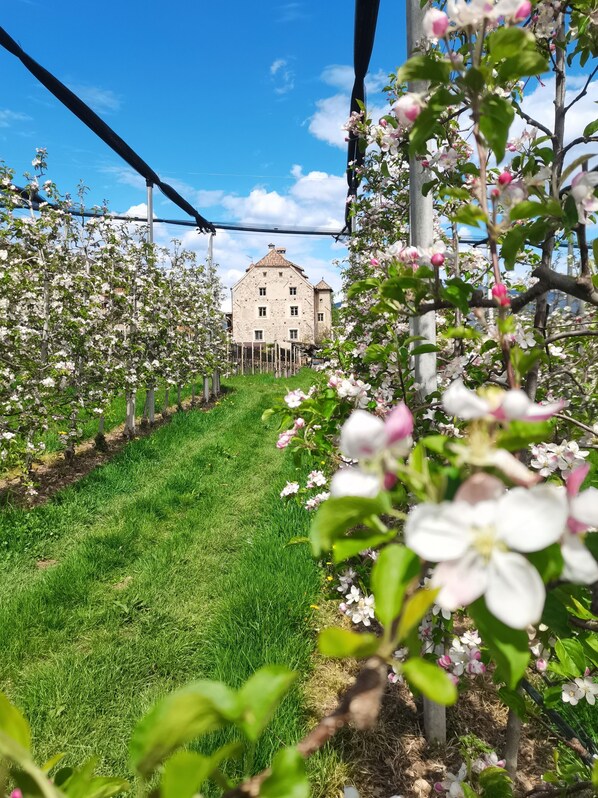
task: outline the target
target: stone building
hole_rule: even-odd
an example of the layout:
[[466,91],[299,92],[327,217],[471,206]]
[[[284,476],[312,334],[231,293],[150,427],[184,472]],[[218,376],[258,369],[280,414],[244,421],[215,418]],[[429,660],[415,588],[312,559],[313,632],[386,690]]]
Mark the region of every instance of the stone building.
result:
[[286,259],[284,248],[269,244],[269,251],[262,259],[248,267],[245,274],[232,288],[232,342],[247,344],[261,342],[269,344],[276,343],[287,347],[293,343],[308,345],[318,343],[330,335],[332,324],[332,289],[323,279],[314,287],[308,280],[302,268]]

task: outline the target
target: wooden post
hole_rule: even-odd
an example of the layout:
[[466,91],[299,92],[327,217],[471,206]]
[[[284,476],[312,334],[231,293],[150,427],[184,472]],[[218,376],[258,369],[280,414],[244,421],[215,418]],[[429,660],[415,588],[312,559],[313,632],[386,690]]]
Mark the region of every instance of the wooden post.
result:
[[245,375],[244,374],[244,343],[242,343],[241,346],[241,374]]
[[255,345],[253,341],[252,340],[251,347],[251,370],[252,376],[255,372],[254,365],[254,351]]

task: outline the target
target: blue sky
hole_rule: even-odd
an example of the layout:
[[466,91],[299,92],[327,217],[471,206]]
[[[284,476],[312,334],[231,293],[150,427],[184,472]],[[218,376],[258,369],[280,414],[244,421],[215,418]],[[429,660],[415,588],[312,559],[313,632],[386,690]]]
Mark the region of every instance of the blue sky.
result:
[[[168,182],[172,183],[206,218],[215,221],[340,228],[344,210],[346,144],[340,127],[348,115],[353,49],[353,3],[349,0],[261,0],[256,4],[242,0],[208,3],[202,0],[167,3],[162,0],[106,0],[93,6],[65,0],[14,0],[3,9],[2,25],[24,50],[81,96]],[[145,182],[43,88],[13,55],[0,49],[2,84],[0,104],[0,157],[19,174],[30,169],[36,146],[48,148],[50,176],[63,192],[74,192],[80,179],[89,187],[88,204],[107,200],[112,210],[122,213],[145,203]],[[315,282],[323,276],[337,289],[341,283],[333,260],[343,257],[344,248],[328,239],[218,232],[214,251],[225,284],[232,285],[251,261],[264,255],[270,241],[287,248],[287,257],[303,266]],[[371,68],[371,97],[379,107],[384,99],[373,92],[405,57],[404,4],[382,0]],[[157,230],[157,240],[165,241],[175,235],[204,257],[208,239],[180,228]],[[183,213],[157,192],[155,198],[155,215],[180,219]]]

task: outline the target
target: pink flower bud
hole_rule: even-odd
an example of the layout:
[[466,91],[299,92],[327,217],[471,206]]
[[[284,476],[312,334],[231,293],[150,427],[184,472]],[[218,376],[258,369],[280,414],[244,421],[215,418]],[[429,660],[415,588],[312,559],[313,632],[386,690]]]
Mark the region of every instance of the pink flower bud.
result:
[[425,159],[424,158],[421,162],[421,166],[424,168],[428,168],[430,165],[430,164],[429,160]]
[[508,295],[508,291],[506,285],[501,283],[498,283],[493,286],[492,290],[492,294],[493,298],[497,301],[500,306],[505,307],[510,305],[510,299]]
[[449,24],[449,19],[447,14],[435,8],[430,8],[424,16],[423,23],[423,29],[425,34],[428,39],[435,40],[441,38],[446,34]]
[[303,418],[299,417],[295,420],[294,424],[294,428],[296,429],[300,429],[304,427],[305,427],[305,421]]
[[437,661],[438,665],[443,668],[446,669],[450,668],[452,661],[449,655],[445,654],[444,653]]
[[497,188],[493,188],[490,193],[493,200],[494,199],[498,199],[500,196],[500,190]]
[[511,173],[505,170],[499,175],[498,179],[498,183],[503,186],[507,185],[511,183],[513,179],[513,177]]
[[431,264],[435,267],[441,267],[446,259],[442,253],[436,253],[432,255],[431,260]]
[[414,426],[413,416],[403,401],[395,407],[387,417],[385,421],[385,429],[387,444],[391,445],[408,437],[412,434]]
[[414,93],[407,93],[398,99],[393,106],[392,109],[399,123],[405,128],[410,127],[419,115],[424,105],[420,96]]
[[398,479],[396,475],[391,473],[387,473],[384,475],[383,486],[385,490],[392,490],[397,483]]
[[379,264],[379,260],[375,258],[371,258],[370,260],[370,264],[373,266],[378,266]]
[[10,798],[23,798],[23,794],[21,790],[17,788],[12,791],[10,795]]
[[546,671],[547,667],[547,661],[544,659],[538,659],[536,662],[536,669],[538,672],[542,672]]
[[521,21],[527,18],[530,14],[532,9],[532,5],[530,0],[522,0],[522,1],[515,13],[514,19],[517,21]]
[[384,128],[386,128],[388,124],[388,122],[385,118],[381,118],[379,121],[380,126],[381,126]]

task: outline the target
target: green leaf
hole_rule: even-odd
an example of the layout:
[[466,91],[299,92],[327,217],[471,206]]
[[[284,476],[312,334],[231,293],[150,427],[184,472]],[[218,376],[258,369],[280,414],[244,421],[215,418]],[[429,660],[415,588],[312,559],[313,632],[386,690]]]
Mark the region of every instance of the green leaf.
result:
[[160,786],[160,792],[161,798],[193,798],[199,791],[202,785],[209,775],[211,762],[210,758],[191,751],[177,751],[165,764]]
[[375,499],[371,499],[356,497],[348,497],[330,498],[319,507],[311,525],[310,532],[313,551],[316,556],[331,549],[334,541],[348,530],[356,526],[367,518],[386,512],[390,509],[390,501],[387,494],[383,493]]
[[509,212],[509,217],[511,221],[538,217],[546,214],[546,208],[544,204],[536,201],[524,200],[513,206]]
[[400,619],[396,638],[400,641],[404,640],[412,629],[418,624],[428,611],[433,604],[438,593],[438,589],[432,590],[421,588],[407,601]]
[[586,660],[584,651],[579,641],[572,638],[558,639],[555,645],[555,653],[566,675],[571,678],[575,678],[583,675],[586,665]]
[[482,638],[497,665],[496,675],[499,680],[504,681],[509,688],[515,689],[525,672],[530,657],[527,633],[523,630],[518,630],[511,628],[494,617],[488,610],[483,599],[479,599],[469,607],[469,611]]
[[552,428],[551,422],[547,421],[538,422],[516,421],[512,421],[506,430],[498,436],[497,445],[500,448],[504,448],[510,451],[517,451],[523,449],[533,443],[538,443],[550,439]]
[[238,696],[243,713],[240,725],[246,735],[251,741],[255,742],[273,715],[276,709],[297,677],[296,673],[283,666],[273,665],[262,667],[249,678],[238,692]]
[[559,543],[555,543],[541,551],[529,553],[528,558],[532,565],[537,569],[545,583],[558,579],[563,569],[564,562]]
[[343,658],[347,657],[366,658],[376,653],[382,641],[376,635],[369,633],[359,633],[336,627],[332,627],[323,630],[318,636],[318,649],[322,655],[332,658]]
[[583,134],[584,137],[588,137],[594,135],[598,130],[598,120],[594,120],[587,125],[584,129]]
[[483,789],[483,794],[484,798],[512,798],[513,794],[512,786],[513,782],[506,770],[499,767],[490,767],[484,769],[479,776],[479,781],[480,785]]
[[501,162],[504,156],[510,128],[514,118],[514,108],[506,99],[490,93],[483,98],[480,107],[479,127],[485,138],[495,155],[497,163]]
[[487,221],[487,216],[478,205],[471,203],[470,204],[462,205],[452,219],[456,222],[475,227],[479,226],[480,222],[485,224]]
[[505,58],[516,56],[530,43],[535,46],[533,34],[526,31],[522,28],[516,27],[502,27],[492,33],[488,36],[487,43],[489,54],[489,61],[494,64]]
[[426,55],[416,55],[409,59],[397,72],[397,82],[401,83],[411,81],[429,81],[443,84],[448,82],[452,67],[450,63],[444,60],[440,60]]
[[501,250],[501,256],[508,270],[512,270],[517,260],[517,257],[525,242],[528,234],[525,226],[515,226],[506,234],[503,240]]
[[8,699],[5,694],[0,693],[0,730],[26,750],[30,750],[31,744],[31,734],[29,725],[26,719],[20,712]]
[[450,302],[461,310],[465,314],[469,314],[469,306],[468,302],[473,293],[473,287],[469,284],[459,278],[453,278],[448,280],[441,288],[440,293],[442,298]]
[[411,550],[401,545],[388,545],[381,551],[374,565],[372,572],[372,589],[375,600],[375,615],[383,626],[390,627],[392,623],[400,614],[406,589],[411,581],[420,574],[420,560]]
[[498,83],[519,79],[520,77],[540,75],[548,69],[548,63],[546,57],[544,56],[535,49],[535,44],[531,43],[518,54],[504,60],[498,67]]
[[223,727],[239,719],[240,713],[239,703],[235,692],[220,682],[201,680],[190,684],[165,697],[154,706],[135,727],[130,745],[130,759],[133,767],[144,777],[149,777],[158,765],[179,747],[199,736]]
[[451,705],[455,703],[457,698],[457,689],[446,672],[437,665],[419,657],[412,657],[401,665],[401,670],[411,686],[436,703],[443,705]]
[[79,768],[73,770],[67,779],[63,781],[60,788],[62,793],[69,798],[111,798],[129,790],[129,784],[121,779],[94,775],[94,771],[97,765],[97,761],[94,757]]
[[260,790],[260,798],[309,798],[310,790],[305,768],[305,763],[296,748],[286,748],[278,751],[272,762],[271,774],[263,783]]
[[338,539],[333,545],[332,550],[334,564],[338,564],[368,549],[374,549],[383,544],[390,542],[398,533],[397,529],[390,530],[386,533],[374,533],[369,530],[361,530],[353,531],[350,536]]
[[429,343],[425,344],[415,347],[411,352],[411,356],[417,356],[423,354],[440,351],[438,346]]

